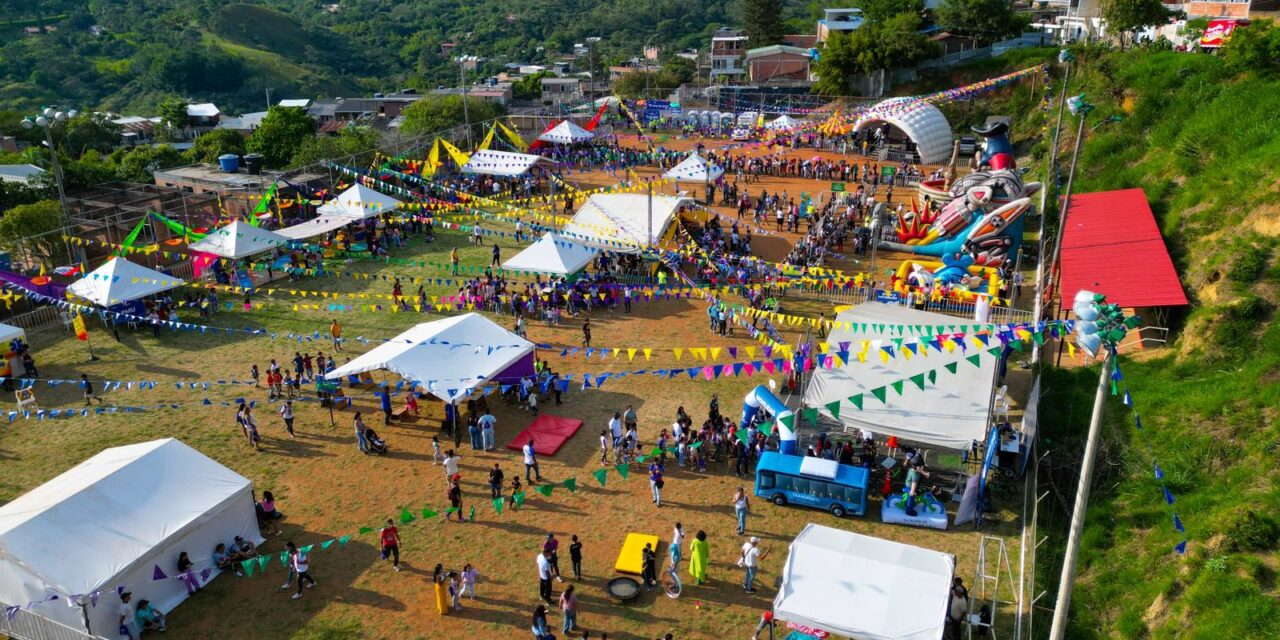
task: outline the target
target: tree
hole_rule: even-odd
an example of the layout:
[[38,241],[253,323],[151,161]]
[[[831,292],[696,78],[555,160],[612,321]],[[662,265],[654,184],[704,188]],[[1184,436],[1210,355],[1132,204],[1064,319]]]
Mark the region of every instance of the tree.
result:
[[17,205],[30,204],[45,199],[56,197],[55,185],[49,171],[38,178],[34,178],[25,183],[13,182],[0,180],[0,213]]
[[918,13],[906,12],[892,15],[879,22],[868,22],[858,29],[847,33],[836,32],[831,34],[821,53],[816,69],[819,79],[812,88],[814,92],[823,95],[850,95],[852,77],[858,74],[871,74],[882,69],[912,66],[936,54],[938,46],[919,32],[921,19]]
[[665,87],[677,87],[693,80],[696,74],[696,66],[693,61],[673,55],[663,64],[658,76],[659,85]]
[[[471,123],[483,122],[505,115],[506,109],[497,103],[469,96],[466,99],[466,111],[464,115],[463,98],[459,94],[445,96],[427,96],[410,104],[402,113],[404,120],[401,126],[401,132],[407,136],[434,134],[443,134],[448,130],[464,125],[468,116]],[[472,137],[482,133],[473,123]]]
[[744,31],[748,38],[748,43],[751,48],[756,48],[781,43],[783,34],[782,28],[783,24],[782,12],[783,6],[782,0],[744,0],[743,19]]
[[1008,0],[946,0],[937,10],[938,21],[950,31],[954,33],[971,37],[982,43],[989,43],[1019,34],[1027,23],[1024,17],[1013,10],[1012,3]]
[[64,220],[60,203],[55,200],[42,200],[28,204],[22,204],[9,209],[0,220],[0,246],[8,251],[23,254],[33,258],[46,268],[52,268],[66,251],[65,244],[58,231],[62,229]]
[[237,131],[229,129],[215,129],[197,137],[189,153],[192,162],[214,163],[218,157],[228,153],[239,155],[245,154],[246,141],[243,135]]
[[645,94],[646,88],[658,87],[657,74],[651,72],[636,71],[623,74],[613,85],[613,91],[616,96],[626,99],[638,99],[647,97]]
[[189,122],[187,111],[188,104],[186,100],[176,96],[170,96],[162,101],[158,108],[158,113],[163,122],[166,127],[177,129],[182,129],[186,128]]
[[375,150],[380,142],[380,136],[377,131],[367,127],[347,126],[337,136],[319,135],[304,140],[290,162],[290,166],[295,168],[317,163],[323,160],[354,155]]
[[865,23],[877,24],[882,23],[899,14],[910,13],[920,17],[925,9],[925,0],[855,0],[854,5],[863,11],[863,16]]
[[153,182],[153,175],[156,170],[162,170],[186,164],[186,157],[170,145],[162,144],[154,147],[147,145],[118,150],[109,158],[115,166],[116,176],[122,180],[143,183]]
[[1129,34],[1147,27],[1158,25],[1167,21],[1170,13],[1164,6],[1161,0],[1102,0],[1102,16],[1107,22],[1108,27],[1121,34],[1121,46],[1123,50],[1125,43],[1125,34]]
[[535,100],[540,99],[541,93],[541,79],[548,77],[554,77],[554,73],[550,71],[542,71],[537,73],[525,76],[521,78],[511,85],[514,99],[529,100]]
[[1280,28],[1276,28],[1272,22],[1264,20],[1256,20],[1246,26],[1238,26],[1222,49],[1223,54],[1228,63],[1240,70],[1265,71],[1280,68]]
[[305,140],[314,135],[316,128],[315,122],[302,108],[271,106],[260,127],[250,135],[245,147],[246,151],[261,154],[265,165],[274,168],[283,167],[289,162]]
[[53,127],[54,141],[61,151],[77,159],[88,150],[96,150],[103,153],[108,153],[120,143],[120,128],[111,122],[103,115],[88,113],[82,113]]

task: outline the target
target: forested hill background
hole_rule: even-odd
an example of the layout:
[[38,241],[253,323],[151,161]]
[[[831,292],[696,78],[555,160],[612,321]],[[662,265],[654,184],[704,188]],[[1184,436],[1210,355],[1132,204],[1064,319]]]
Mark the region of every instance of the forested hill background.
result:
[[[550,54],[567,52],[590,36],[601,36],[597,66],[639,55],[648,36],[667,51],[709,46],[709,35],[716,27],[737,24],[742,0],[412,0],[265,0],[230,4],[215,0],[0,0],[0,110],[28,110],[46,102],[131,113],[150,112],[167,95],[214,101],[226,111],[261,110],[268,87],[275,98],[354,95],[410,87],[424,89],[457,82],[457,67],[448,60],[459,53],[487,57],[490,71],[507,62],[544,62]],[[790,25],[810,32],[823,4],[817,0],[786,0]],[[448,41],[459,45],[453,54],[445,54],[440,46]],[[32,26],[54,27],[39,34],[25,33]]]

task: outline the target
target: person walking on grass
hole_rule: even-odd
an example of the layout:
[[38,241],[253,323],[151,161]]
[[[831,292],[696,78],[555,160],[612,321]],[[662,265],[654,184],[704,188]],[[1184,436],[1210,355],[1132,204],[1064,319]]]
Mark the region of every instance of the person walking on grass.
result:
[[495,432],[496,418],[491,414],[490,410],[486,408],[483,416],[480,417],[479,422],[481,430],[481,442],[483,450],[492,452],[495,448]]
[[749,511],[749,501],[746,493],[743,487],[738,487],[731,501],[737,521],[737,535],[745,535],[747,515]]
[[570,560],[575,579],[580,581],[582,578],[582,544],[576,534],[571,537],[571,543],[569,547]]
[[85,406],[90,406],[92,401],[96,400],[99,404],[103,404],[103,400],[95,394],[94,386],[89,379],[86,373],[82,373],[80,386],[82,387],[84,402],[85,400]]
[[684,536],[684,532],[680,522],[676,522],[674,526],[673,535],[669,547],[669,553],[671,564],[671,568],[673,572],[678,571],[679,565],[682,558],[682,549]]
[[744,573],[743,590],[748,593],[753,593],[757,590],[754,587],[754,580],[757,572],[760,553],[758,546],[760,538],[753,536],[742,546],[742,554],[738,565],[744,568]]
[[386,522],[386,526],[380,530],[379,534],[381,546],[381,559],[386,560],[391,559],[393,568],[396,572],[401,572],[400,563],[400,541],[397,528],[394,524],[392,519],[388,518]]
[[493,469],[489,470],[488,482],[491,489],[491,498],[495,500],[500,499],[504,483],[504,474],[500,467],[499,463],[495,463]]
[[437,564],[434,569],[432,577],[434,600],[438,614],[442,616],[449,614],[451,609],[448,596],[448,589],[446,583],[446,575],[441,564]]
[[549,558],[553,573],[557,582],[563,582],[558,562],[558,549],[559,541],[555,538],[554,533],[548,533],[543,545],[543,550],[549,552]]
[[585,319],[582,327],[583,339],[583,348],[591,348],[591,330],[589,318]]
[[533,439],[530,439],[522,449],[524,464],[526,468],[526,484],[532,484],[535,480],[530,478],[531,471],[536,477],[536,482],[542,482]]
[[343,350],[341,345],[342,339],[341,340],[342,327],[336,319],[331,320],[330,331],[333,347],[335,351],[341,351]]
[[689,573],[695,580],[695,584],[701,585],[706,583],[707,579],[707,573],[709,550],[706,533],[700,529],[695,535],[695,539],[690,546],[690,554]]
[[536,562],[539,581],[539,598],[544,602],[551,603],[552,588],[551,584],[552,574],[552,567],[550,559],[550,552],[544,549],[540,552],[536,558]]
[[286,429],[291,439],[295,439],[295,434],[293,426],[294,421],[294,417],[292,401],[286,401],[279,410],[279,412],[285,424]]
[[563,616],[562,632],[566,635],[577,628],[576,620],[578,611],[574,585],[569,585],[561,595],[559,599],[559,606],[562,612]]
[[459,523],[466,521],[462,511],[462,496],[460,486],[460,477],[456,474],[450,477],[447,492],[447,497],[450,503],[450,512],[446,512],[446,520],[450,520],[451,513],[457,513]]
[[452,268],[452,275],[456,277],[459,275],[459,266],[460,260],[458,251],[456,247],[451,249],[450,256],[450,261]]
[[286,543],[290,566],[297,575],[297,590],[292,597],[293,600],[301,599],[304,582],[308,588],[315,588],[316,582],[309,573],[309,556],[301,551],[291,540]]

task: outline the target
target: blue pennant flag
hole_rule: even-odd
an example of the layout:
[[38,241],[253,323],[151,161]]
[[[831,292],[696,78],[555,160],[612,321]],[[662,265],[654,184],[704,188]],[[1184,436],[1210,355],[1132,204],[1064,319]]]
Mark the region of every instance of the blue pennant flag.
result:
[[1154,468],[1155,478],[1158,480],[1163,480],[1164,474],[1162,470],[1159,466],[1158,463],[1154,463]]
[[1173,518],[1174,526],[1176,530],[1182,533],[1185,533],[1185,529],[1182,522],[1178,516],[1174,513]]
[[1172,493],[1166,488],[1162,487],[1164,493],[1165,499],[1167,504],[1171,505],[1175,503],[1175,499]]
[[1186,551],[1187,544],[1187,540],[1183,540],[1175,546],[1175,549],[1179,555],[1185,555]]

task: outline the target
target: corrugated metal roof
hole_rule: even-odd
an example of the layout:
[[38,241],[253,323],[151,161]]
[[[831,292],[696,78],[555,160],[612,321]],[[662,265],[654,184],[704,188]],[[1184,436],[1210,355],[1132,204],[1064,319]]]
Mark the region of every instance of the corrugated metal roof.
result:
[[1061,253],[1061,297],[1066,307],[1081,289],[1106,295],[1108,302],[1127,307],[1187,306],[1188,301],[1142,188],[1120,190],[1073,195],[1068,211]]

